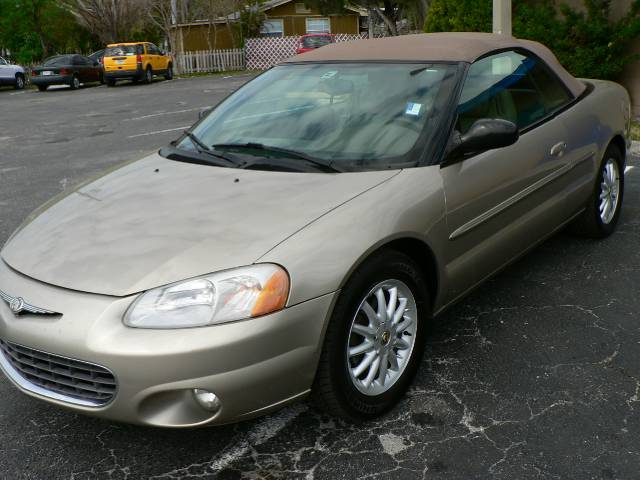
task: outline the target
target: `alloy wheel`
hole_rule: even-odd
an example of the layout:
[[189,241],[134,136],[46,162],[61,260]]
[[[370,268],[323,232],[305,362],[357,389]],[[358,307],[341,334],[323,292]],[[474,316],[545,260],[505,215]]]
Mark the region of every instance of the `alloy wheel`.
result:
[[615,159],[609,158],[603,169],[601,181],[599,211],[601,220],[603,224],[609,224],[613,219],[618,209],[620,186],[620,172],[618,163]]
[[416,340],[417,326],[417,308],[415,299],[409,287],[401,281],[389,279],[374,286],[362,301],[352,321],[347,345],[346,358],[351,380],[358,391],[370,397],[386,393],[400,378],[410,361]]

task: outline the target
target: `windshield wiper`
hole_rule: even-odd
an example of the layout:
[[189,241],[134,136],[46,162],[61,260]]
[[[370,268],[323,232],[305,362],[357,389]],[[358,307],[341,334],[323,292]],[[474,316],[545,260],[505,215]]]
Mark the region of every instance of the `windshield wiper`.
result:
[[195,145],[199,153],[206,154],[225,161],[229,164],[235,167],[241,166],[241,164],[233,159],[225,155],[213,152],[212,149],[205,144],[193,133],[190,131],[186,130],[182,133]]
[[266,145],[259,143],[230,143],[226,144],[216,144],[212,147],[216,149],[220,148],[241,149],[256,150],[281,154],[302,160],[324,171],[335,173],[342,173],[342,170],[332,165],[332,164],[310,156],[302,152],[279,147]]

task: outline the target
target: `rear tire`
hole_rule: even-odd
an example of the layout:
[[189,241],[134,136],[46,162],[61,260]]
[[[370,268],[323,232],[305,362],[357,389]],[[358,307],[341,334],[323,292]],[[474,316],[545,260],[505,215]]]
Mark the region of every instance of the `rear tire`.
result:
[[[421,271],[408,256],[393,250],[382,250],[371,257],[354,273],[342,289],[327,329],[318,369],[312,390],[313,401],[320,409],[349,421],[361,421],[375,417],[392,408],[401,398],[409,386],[420,364],[424,348],[424,340],[429,314],[429,294],[426,282]],[[369,355],[369,366],[364,366]]]
[[116,80],[112,78],[107,78],[106,81],[107,86],[110,87],[114,87],[116,84]]
[[41,92],[43,92],[47,90],[48,89],[48,85],[37,85],[38,90]]
[[19,73],[15,75],[15,83],[14,88],[17,90],[21,90],[25,88],[25,76]]
[[599,169],[592,193],[586,205],[585,211],[571,225],[572,232],[585,237],[600,239],[608,237],[615,231],[620,216],[624,193],[624,155],[616,145],[611,144],[607,149]]
[[146,69],[143,80],[145,84],[151,84],[153,80],[153,72],[151,67],[150,66]]

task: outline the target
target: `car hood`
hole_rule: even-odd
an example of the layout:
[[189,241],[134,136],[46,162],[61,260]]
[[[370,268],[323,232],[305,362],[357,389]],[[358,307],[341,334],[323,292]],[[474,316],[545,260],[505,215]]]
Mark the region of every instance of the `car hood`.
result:
[[40,281],[66,288],[105,295],[124,296],[200,275],[253,263],[272,248],[322,215],[394,176],[395,171],[330,174],[322,173],[291,173],[242,170],[191,164],[168,160],[157,154],[118,169],[50,202],[32,215],[3,248],[2,257],[7,264],[19,272]]

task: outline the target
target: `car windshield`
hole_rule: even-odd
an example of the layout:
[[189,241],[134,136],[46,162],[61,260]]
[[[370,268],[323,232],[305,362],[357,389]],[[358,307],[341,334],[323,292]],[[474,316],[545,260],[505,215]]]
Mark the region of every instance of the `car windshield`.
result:
[[[457,71],[456,64],[415,64],[397,63],[325,64],[294,64],[275,67],[246,85],[221,104],[193,129],[192,133],[207,147],[251,144],[290,150],[324,162],[342,170],[365,170],[409,166],[417,162],[421,153],[439,130],[446,102],[452,93]],[[193,149],[193,142],[186,137],[176,147],[187,150]]]
[[120,45],[116,46],[108,47],[105,51],[104,56],[108,57],[117,56],[133,56],[140,53],[141,46],[137,45]]
[[43,65],[47,66],[68,65],[71,64],[72,56],[56,56],[50,58],[45,61]]
[[332,38],[329,36],[312,36],[310,37],[302,37],[301,44],[302,48],[308,48],[313,49],[321,47],[326,45],[332,43]]

